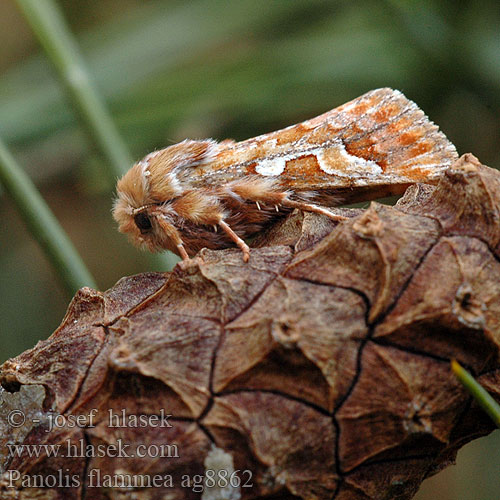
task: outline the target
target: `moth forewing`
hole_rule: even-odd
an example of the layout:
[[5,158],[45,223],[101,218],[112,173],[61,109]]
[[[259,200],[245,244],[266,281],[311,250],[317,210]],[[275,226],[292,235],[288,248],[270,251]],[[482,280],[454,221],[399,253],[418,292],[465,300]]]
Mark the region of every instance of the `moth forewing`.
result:
[[371,186],[379,196],[381,186],[386,185],[392,193],[397,185],[401,185],[401,191],[414,182],[435,182],[442,171],[448,167],[458,156],[454,147],[448,140],[417,106],[398,91],[384,88],[372,91],[346,104],[317,117],[287,128],[234,144],[222,150],[211,165],[195,169],[191,175],[193,184],[197,186],[227,182],[244,175],[256,175],[277,179],[283,186],[296,192],[305,191],[341,190],[360,188],[364,200]]
[[[240,142],[226,141],[218,143],[210,139],[199,141],[185,141],[150,154],[134,166],[118,183],[114,215],[122,231],[131,235],[133,242],[153,250],[170,249],[187,259],[203,247],[214,248],[239,247],[247,261],[249,250],[243,239],[253,235],[294,208],[321,213],[337,220],[342,219],[323,207],[401,193],[408,185],[418,182],[435,183],[440,175],[458,156],[454,147],[417,106],[398,91],[385,88],[372,91],[350,102],[317,117],[283,129]],[[134,220],[137,210],[149,210],[156,220],[148,231],[146,220]]]

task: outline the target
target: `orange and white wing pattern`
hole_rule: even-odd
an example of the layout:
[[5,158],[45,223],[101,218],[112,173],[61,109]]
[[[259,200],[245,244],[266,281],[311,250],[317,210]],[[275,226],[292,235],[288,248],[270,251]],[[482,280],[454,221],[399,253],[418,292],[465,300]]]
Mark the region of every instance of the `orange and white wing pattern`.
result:
[[221,144],[221,150],[210,163],[193,169],[190,180],[193,185],[223,184],[248,175],[254,175],[278,179],[281,186],[294,192],[323,192],[344,194],[346,200],[353,201],[357,198],[372,198],[374,193],[381,196],[402,192],[408,185],[418,182],[432,183],[437,181],[439,176],[458,156],[454,146],[427,117],[421,109],[397,90],[383,88],[371,91],[356,99],[317,117],[281,130],[236,143],[228,141]]

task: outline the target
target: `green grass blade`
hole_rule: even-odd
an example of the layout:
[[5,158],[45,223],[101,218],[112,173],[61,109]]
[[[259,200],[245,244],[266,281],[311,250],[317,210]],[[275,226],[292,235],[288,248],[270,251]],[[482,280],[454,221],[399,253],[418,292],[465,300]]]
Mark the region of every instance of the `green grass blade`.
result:
[[0,142],[0,183],[16,204],[22,217],[35,238],[39,243],[58,274],[67,291],[72,295],[81,287],[86,286],[97,288],[93,278],[66,234],[30,179],[17,164],[1,139]]
[[56,3],[52,0],[16,0],[16,1],[56,69],[59,77],[67,90],[75,108],[79,113],[89,133],[98,147],[109,162],[108,174],[113,184],[132,164],[132,160],[127,148],[116,128],[104,104],[95,90],[76,43]]
[[[67,25],[55,1],[51,0],[15,0],[22,11],[54,66],[60,79],[67,91],[75,108],[78,112],[89,134],[106,159],[107,174],[111,185],[129,169],[133,162],[132,158],[99,94],[95,89],[79,50],[78,45]],[[158,266],[168,269],[172,268],[172,259],[163,255],[152,257],[153,262]]]
[[473,378],[471,374],[460,365],[456,360],[452,360],[451,367],[453,372],[458,379],[483,409],[492,419],[497,426],[500,427],[500,406],[486,390]]

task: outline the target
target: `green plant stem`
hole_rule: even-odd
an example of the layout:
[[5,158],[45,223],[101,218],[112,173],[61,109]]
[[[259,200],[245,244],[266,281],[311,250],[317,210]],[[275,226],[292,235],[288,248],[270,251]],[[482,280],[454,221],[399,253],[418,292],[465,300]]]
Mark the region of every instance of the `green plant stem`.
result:
[[30,179],[19,166],[8,150],[4,143],[0,139],[0,182],[16,204],[23,219],[55,268],[63,284],[71,296],[80,288],[84,286],[97,287],[92,276],[86,267],[75,248]]
[[[58,6],[54,0],[15,0],[38,38],[47,55],[52,62],[62,83],[65,87],[74,106],[77,110],[85,127],[96,145],[108,161],[102,165],[106,168],[107,176],[111,185],[129,169],[133,162],[132,158],[99,94],[94,88],[75,39],[68,27]],[[166,255],[158,255],[151,258],[153,264],[161,269],[170,269],[172,265],[172,259]]]
[[455,375],[483,409],[492,419],[497,426],[500,427],[500,406],[486,390],[473,378],[471,374],[460,365],[456,360],[452,360],[451,363],[452,370]]
[[56,68],[59,77],[67,90],[72,101],[94,142],[109,162],[107,172],[112,184],[128,170],[132,163],[130,154],[104,104],[95,90],[79,51],[78,46],[63,17],[57,4],[52,0],[15,0],[35,33],[48,56]]

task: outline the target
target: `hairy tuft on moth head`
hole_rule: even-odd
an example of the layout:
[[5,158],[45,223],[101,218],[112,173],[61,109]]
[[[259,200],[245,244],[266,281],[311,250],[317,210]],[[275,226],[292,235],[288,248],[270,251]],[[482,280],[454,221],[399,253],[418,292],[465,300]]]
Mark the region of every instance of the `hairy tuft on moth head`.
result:
[[[118,223],[120,232],[127,234],[133,243],[140,247],[155,251],[159,251],[167,249],[187,258],[177,226],[182,226],[182,221],[190,212],[196,216],[200,212],[213,212],[216,204],[205,196],[196,196],[189,186],[179,181],[177,172],[200,165],[212,159],[217,144],[213,140],[197,141],[186,140],[180,143],[149,154],[135,164],[117,183],[117,197],[113,209],[113,216]],[[214,217],[217,222],[220,218]]]

